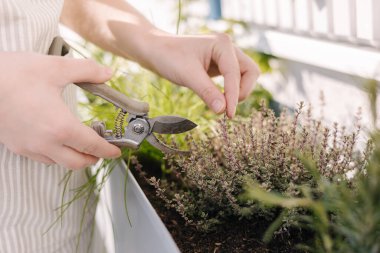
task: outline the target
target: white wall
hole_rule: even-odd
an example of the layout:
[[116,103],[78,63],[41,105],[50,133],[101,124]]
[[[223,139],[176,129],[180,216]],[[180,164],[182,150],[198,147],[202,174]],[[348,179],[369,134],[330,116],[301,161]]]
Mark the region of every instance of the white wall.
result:
[[279,103],[287,107],[294,108],[297,103],[301,101],[312,104],[314,108],[314,117],[320,117],[321,106],[320,94],[323,92],[325,104],[323,108],[324,119],[329,123],[337,122],[347,126],[353,127],[354,117],[360,106],[363,112],[361,121],[363,126],[367,130],[371,128],[371,120],[368,99],[364,86],[367,80],[362,78],[341,73],[322,68],[288,60],[281,59],[276,61],[276,71],[272,74],[261,77],[262,85],[267,88],[274,96]]

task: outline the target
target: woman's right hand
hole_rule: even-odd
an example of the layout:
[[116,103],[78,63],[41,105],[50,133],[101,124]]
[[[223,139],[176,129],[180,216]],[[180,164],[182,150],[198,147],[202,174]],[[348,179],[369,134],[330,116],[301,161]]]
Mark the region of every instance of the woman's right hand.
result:
[[103,83],[111,78],[112,74],[111,70],[98,64],[91,60],[82,60],[56,56],[49,56],[32,53],[0,52],[0,142],[13,152],[47,164],[59,164],[71,169],[78,169],[96,163],[99,158],[114,158],[120,156],[120,149],[106,141],[90,128],[82,124],[70,111],[64,102],[61,95],[66,85],[70,83],[77,82]]

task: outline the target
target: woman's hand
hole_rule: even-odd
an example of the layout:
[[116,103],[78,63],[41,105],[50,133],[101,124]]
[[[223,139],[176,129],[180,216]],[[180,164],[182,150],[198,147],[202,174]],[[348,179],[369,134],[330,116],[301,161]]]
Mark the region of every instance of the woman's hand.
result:
[[98,135],[90,128],[82,124],[69,110],[61,96],[64,87],[71,82],[86,82],[99,83],[107,81],[112,75],[109,69],[101,66],[90,60],[80,60],[54,56],[47,56],[30,53],[14,53],[0,52],[0,142],[12,151],[19,154],[47,164],[52,164],[56,163],[72,169],[78,169],[96,163],[99,157],[112,158],[120,155],[120,150],[115,146],[110,144]]
[[[180,36],[161,34],[159,35],[154,35],[151,40],[149,52],[144,58],[143,64],[173,82],[191,89],[197,93],[214,112],[221,113],[226,110],[228,117],[232,118],[235,113],[238,101],[244,100],[251,92],[260,72],[258,66],[246,55],[241,50],[234,46],[229,36],[224,34],[201,36]],[[221,74],[224,78],[224,94],[216,87],[210,78]]]

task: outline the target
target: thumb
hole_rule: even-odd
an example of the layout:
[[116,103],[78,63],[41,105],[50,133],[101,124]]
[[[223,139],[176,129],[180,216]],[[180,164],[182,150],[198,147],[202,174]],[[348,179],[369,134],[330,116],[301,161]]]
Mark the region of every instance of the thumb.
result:
[[93,60],[89,59],[81,59],[63,58],[64,60],[63,66],[60,66],[63,77],[66,83],[79,83],[83,82],[96,83],[103,83],[109,80],[112,76],[112,71],[110,68],[103,66],[99,64]]
[[216,113],[221,113],[225,111],[226,105],[225,97],[222,93],[215,85],[207,74],[203,68],[198,70],[190,73],[197,73],[196,76],[192,76],[191,84],[185,85],[191,89],[206,103],[208,107]]

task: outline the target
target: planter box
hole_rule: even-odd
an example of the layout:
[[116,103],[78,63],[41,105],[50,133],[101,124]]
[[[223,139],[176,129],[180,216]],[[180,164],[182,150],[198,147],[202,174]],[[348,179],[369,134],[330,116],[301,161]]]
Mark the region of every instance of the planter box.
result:
[[[179,249],[165,226],[152,206],[140,187],[132,174],[127,168],[126,163],[122,162],[113,170],[105,186],[102,197],[107,207],[107,211],[110,215],[112,223],[114,250],[110,250],[108,246],[108,252],[123,253],[148,253],[152,252],[179,253]],[[127,206],[130,223],[129,223],[124,204],[124,184],[126,173],[128,173],[127,184]]]

